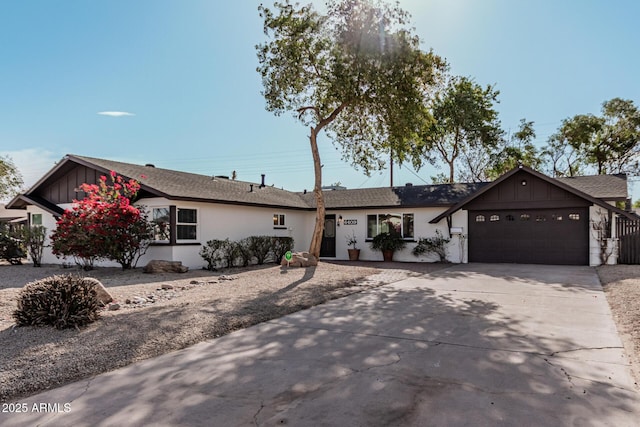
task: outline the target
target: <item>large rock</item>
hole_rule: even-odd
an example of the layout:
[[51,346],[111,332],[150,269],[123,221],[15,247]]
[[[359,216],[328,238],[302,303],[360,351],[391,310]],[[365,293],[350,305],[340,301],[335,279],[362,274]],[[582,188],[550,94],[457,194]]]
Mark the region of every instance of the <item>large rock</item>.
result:
[[105,306],[114,300],[112,297],[100,281],[98,279],[87,277],[83,279],[85,283],[88,283],[93,285],[96,292],[98,301],[103,306]]
[[182,265],[182,262],[178,261],[155,260],[151,260],[143,269],[143,273],[161,273],[170,272],[181,273],[185,273],[190,269],[187,267]]
[[314,256],[307,252],[293,252],[291,261],[287,262],[283,255],[281,262],[281,266],[298,267],[302,267],[317,266],[319,260]]

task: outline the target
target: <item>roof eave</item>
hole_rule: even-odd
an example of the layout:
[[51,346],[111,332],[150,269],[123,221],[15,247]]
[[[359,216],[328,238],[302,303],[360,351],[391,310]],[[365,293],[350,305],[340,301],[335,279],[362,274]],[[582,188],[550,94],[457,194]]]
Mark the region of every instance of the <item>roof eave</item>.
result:
[[315,208],[304,206],[288,206],[281,204],[274,204],[254,202],[247,202],[219,199],[190,197],[180,196],[162,195],[168,200],[177,201],[183,201],[199,203],[213,203],[220,204],[237,205],[257,207],[262,207],[278,209],[307,210],[315,210]]
[[497,185],[510,177],[525,167],[521,165],[504,174],[500,177],[494,181],[475,192],[466,197],[462,200],[431,220],[430,223],[435,224],[439,222],[444,218],[451,215],[468,203],[477,197],[483,194]]
[[[24,209],[28,205],[33,205],[38,207],[51,214],[55,217],[60,217],[64,213],[64,209],[54,204],[47,202],[43,200],[42,201],[35,197],[24,194],[16,196],[7,206],[8,209]],[[12,205],[18,205],[19,202],[23,202],[25,207],[18,206],[14,207]]]
[[446,217],[451,215],[462,208],[467,204],[481,195],[493,188],[520,171],[524,171],[547,182],[601,207],[629,218],[633,217],[627,212],[609,204],[601,199],[596,198],[573,187],[534,170],[524,165],[521,165],[504,174],[496,180],[472,194],[457,204],[448,209],[430,221],[431,224],[436,224]]

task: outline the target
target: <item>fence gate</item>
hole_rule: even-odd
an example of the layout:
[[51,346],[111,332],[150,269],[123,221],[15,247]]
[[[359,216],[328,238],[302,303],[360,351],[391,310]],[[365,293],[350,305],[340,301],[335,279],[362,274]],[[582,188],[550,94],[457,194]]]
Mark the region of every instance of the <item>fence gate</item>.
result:
[[640,264],[640,220],[633,220],[626,218],[618,217],[616,222],[617,224],[617,235],[619,239],[619,251],[618,264]]

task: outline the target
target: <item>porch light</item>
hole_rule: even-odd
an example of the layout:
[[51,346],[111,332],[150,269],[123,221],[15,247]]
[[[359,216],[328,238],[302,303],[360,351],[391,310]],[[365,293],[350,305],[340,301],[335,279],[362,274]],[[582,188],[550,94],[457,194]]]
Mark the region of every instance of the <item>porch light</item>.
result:
[[337,223],[337,226],[341,226],[343,223],[343,219],[342,215],[339,215]]

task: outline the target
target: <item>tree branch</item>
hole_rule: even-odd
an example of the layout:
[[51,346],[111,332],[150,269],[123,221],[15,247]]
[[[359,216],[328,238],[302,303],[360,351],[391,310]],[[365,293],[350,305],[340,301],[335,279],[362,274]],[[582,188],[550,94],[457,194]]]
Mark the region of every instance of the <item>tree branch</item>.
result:
[[303,115],[306,111],[310,110],[314,111],[317,117],[319,118],[320,116],[320,112],[318,108],[314,106],[304,106],[306,107],[301,107],[296,110],[298,113],[298,119],[301,119]]
[[328,117],[321,119],[317,126],[316,125],[316,130],[319,131],[334,120],[342,110],[344,110],[348,104],[349,103],[344,102],[341,104],[335,109],[333,111]]

